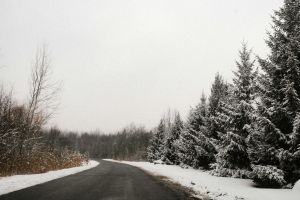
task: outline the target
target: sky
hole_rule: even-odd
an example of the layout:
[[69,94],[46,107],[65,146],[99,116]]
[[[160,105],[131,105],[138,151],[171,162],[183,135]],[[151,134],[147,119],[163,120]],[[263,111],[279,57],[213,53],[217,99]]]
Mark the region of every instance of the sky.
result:
[[272,12],[277,9],[283,4],[283,0],[145,0],[28,0],[24,1],[14,0],[0,0],[0,83],[6,88],[12,88],[17,99],[25,101],[28,96],[28,81],[36,49],[43,44],[47,44],[53,73],[52,79],[62,82],[62,90],[60,94],[60,106],[47,126],[57,126],[65,130],[84,131],[101,130],[105,132],[113,132],[122,128],[133,122],[138,125],[143,125],[148,129],[153,128],[168,109],[177,109],[184,119],[191,108],[199,102],[202,91],[209,96],[211,84],[218,71],[230,82],[242,41],[246,41],[255,54],[264,57],[269,53],[265,43],[266,33],[270,29]]

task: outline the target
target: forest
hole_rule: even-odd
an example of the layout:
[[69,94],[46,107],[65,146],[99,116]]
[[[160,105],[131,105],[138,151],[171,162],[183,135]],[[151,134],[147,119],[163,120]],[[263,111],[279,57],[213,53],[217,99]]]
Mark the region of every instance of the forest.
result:
[[132,124],[127,127],[115,133],[107,134],[97,132],[87,133],[86,132],[81,134],[73,132],[66,132],[62,131],[57,128],[52,128],[44,132],[45,143],[52,149],[58,149],[62,150],[66,149],[74,151],[80,152],[87,155],[92,158],[111,158],[121,160],[147,160],[147,154],[146,150],[148,146],[151,135],[152,137],[152,132],[146,130],[142,127],[138,127]]
[[268,38],[266,42],[270,52],[266,59],[259,56],[254,56],[252,51],[243,43],[236,62],[232,81],[228,82],[218,73],[211,87],[211,92],[208,98],[203,94],[198,105],[191,109],[186,121],[182,121],[178,113],[173,114],[172,120],[168,117],[162,118],[150,142],[148,149],[148,160],[152,162],[160,160],[167,164],[175,165],[188,166],[198,169],[210,170],[211,175],[240,178],[249,178],[260,185],[267,187],[283,187],[290,188],[300,177],[300,54],[300,6],[299,1],[285,1],[284,6],[272,15],[272,31],[268,33]]

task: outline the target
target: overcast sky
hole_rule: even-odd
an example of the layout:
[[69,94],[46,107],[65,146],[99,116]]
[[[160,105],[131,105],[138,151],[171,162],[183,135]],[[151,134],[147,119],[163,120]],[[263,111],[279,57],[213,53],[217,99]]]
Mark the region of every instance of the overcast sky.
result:
[[54,79],[63,81],[63,86],[60,108],[50,124],[55,125],[63,129],[86,131],[98,129],[108,132],[117,130],[133,122],[137,124],[143,124],[148,128],[152,128],[158,123],[160,118],[168,108],[178,109],[184,118],[190,108],[198,103],[202,92],[209,94],[211,83],[216,72],[220,72],[229,80],[235,67],[234,63],[237,57],[241,42],[245,40],[256,54],[265,56],[268,51],[264,41],[271,22],[270,15],[282,5],[283,0],[149,0],[50,0],[46,1],[40,0],[0,0],[0,81],[7,87],[13,87],[16,96],[20,99],[25,98],[28,92],[27,86],[32,62],[37,46],[47,43],[50,51],[51,61],[54,73]]

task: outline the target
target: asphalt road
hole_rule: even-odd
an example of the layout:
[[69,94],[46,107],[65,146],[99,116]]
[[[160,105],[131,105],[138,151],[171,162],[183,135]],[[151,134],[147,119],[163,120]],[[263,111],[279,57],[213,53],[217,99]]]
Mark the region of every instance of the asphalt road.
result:
[[79,173],[27,188],[4,195],[0,196],[0,200],[177,200],[188,199],[186,194],[177,188],[161,182],[158,178],[154,177],[135,167],[129,165],[101,160],[99,165],[96,167]]

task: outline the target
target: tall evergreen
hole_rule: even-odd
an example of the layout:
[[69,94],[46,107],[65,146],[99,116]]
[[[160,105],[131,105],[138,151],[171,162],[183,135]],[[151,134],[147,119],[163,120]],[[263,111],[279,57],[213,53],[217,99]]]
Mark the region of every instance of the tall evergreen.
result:
[[[297,168],[299,169],[299,151],[297,148],[299,144],[299,116],[300,101],[299,99],[300,91],[300,4],[300,0],[285,0],[283,7],[274,13],[272,30],[267,41],[267,44],[271,52],[267,59],[261,59],[259,60],[263,73],[260,77],[260,83],[259,88],[261,101],[259,105],[259,114],[258,133],[255,135],[260,142],[258,154],[254,156],[254,162],[259,164],[263,162],[273,165],[284,170],[288,181],[291,180]],[[261,157],[268,158],[267,160],[261,159]]]
[[164,140],[165,128],[165,123],[163,119],[161,119],[159,124],[155,131],[150,140],[150,143],[147,150],[147,157],[150,162],[161,159],[163,155],[164,145]]
[[167,163],[168,164],[179,164],[179,160],[176,147],[176,141],[178,140],[182,130],[183,130],[183,122],[181,119],[179,112],[175,112],[174,122],[172,123],[169,131],[165,136],[164,146],[163,157],[163,161]]
[[221,145],[222,150],[220,150],[217,156],[217,168],[242,169],[250,169],[250,162],[247,150],[246,140],[252,129],[252,123],[254,120],[255,81],[257,76],[257,72],[254,68],[254,61],[251,60],[251,51],[247,49],[246,44],[243,44],[242,48],[239,52],[240,60],[236,62],[237,69],[234,73],[233,83],[229,101],[221,103],[221,112],[219,112],[219,121],[224,122],[225,132],[221,137],[222,140]]
[[218,72],[215,76],[215,78],[211,88],[211,94],[209,98],[209,102],[208,104],[209,108],[209,112],[211,115],[215,115],[219,110],[219,105],[221,100],[222,101],[227,94],[228,86],[221,75]]
[[200,103],[194,108],[192,108],[190,112],[187,120],[188,128],[194,131],[203,131],[203,129],[206,125],[207,121],[207,113],[208,113],[206,101],[206,97],[204,93],[203,92],[200,99]]
[[202,94],[201,101],[195,108],[191,109],[188,119],[177,143],[179,148],[178,153],[180,161],[185,164],[189,165],[195,168],[203,167],[205,168],[209,168],[209,164],[215,160],[214,155],[216,152],[214,147],[210,140],[207,136],[208,131],[207,128],[207,109],[206,98],[204,94]]
[[228,95],[228,85],[224,80],[222,76],[218,73],[217,73],[211,88],[211,93],[209,98],[208,107],[208,115],[209,115],[208,119],[208,123],[209,135],[211,138],[218,139],[218,132],[220,132],[224,131],[219,125],[216,119],[220,110],[221,106],[221,102],[224,102],[225,99]]
[[255,118],[255,107],[254,109],[256,94],[256,84],[258,72],[254,67],[254,60],[251,60],[251,50],[247,50],[247,45],[244,43],[240,52],[239,50],[240,61],[236,62],[236,65],[238,69],[234,74],[233,83],[233,95],[235,102],[235,108],[236,114],[233,120],[232,124],[236,133],[241,136],[245,138],[249,135],[252,123]]

